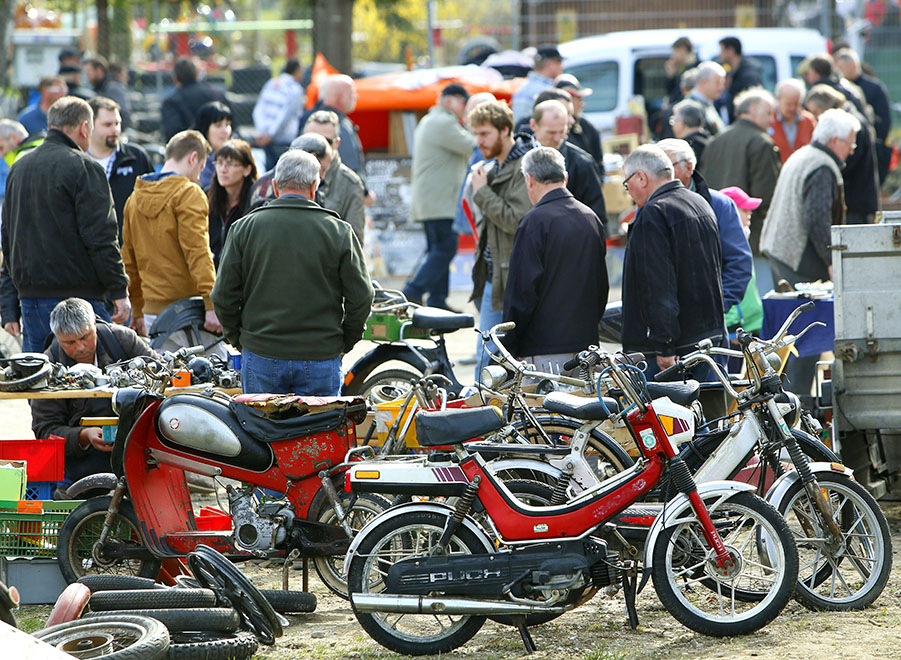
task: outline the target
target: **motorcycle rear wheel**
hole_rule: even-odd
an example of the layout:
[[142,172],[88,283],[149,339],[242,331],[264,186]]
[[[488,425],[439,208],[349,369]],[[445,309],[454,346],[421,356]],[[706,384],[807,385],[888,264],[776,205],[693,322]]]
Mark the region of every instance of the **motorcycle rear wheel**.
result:
[[[99,540],[112,496],[102,496],[89,499],[74,509],[66,519],[60,530],[58,541],[58,562],[61,572],[67,583],[71,583],[86,575],[99,574],[128,575],[156,579],[162,564],[160,559],[115,559],[99,562],[93,554],[93,546]],[[138,546],[143,545],[138,532],[139,523],[131,501],[123,500],[113,523],[109,537],[125,544]]]
[[[687,520],[662,531],[653,548],[652,572],[655,589],[662,604],[683,625],[702,634],[719,637],[747,634],[763,628],[780,613],[792,596],[798,573],[798,557],[793,538],[786,522],[773,507],[760,498],[747,492],[739,492],[718,505],[710,514],[735,564],[729,575],[724,577],[715,572],[714,552],[703,540],[700,523],[694,515],[687,515]],[[743,593],[758,593],[761,600],[741,598]],[[705,498],[705,504],[711,507],[719,496]]]
[[347,388],[345,394],[360,396],[368,400],[369,394],[379,386],[390,386],[397,392],[397,398],[401,398],[407,395],[411,388],[411,380],[419,380],[424,375],[410,367],[408,368],[395,368],[376,372],[359,382],[352,382]]
[[[426,555],[442,535],[447,517],[437,513],[422,511],[411,511],[386,520],[373,530],[361,543],[351,561],[348,573],[348,586],[350,594],[383,592],[385,588],[383,579],[391,565],[402,559]],[[449,652],[463,645],[477,633],[485,621],[485,616],[463,615],[374,613],[357,611],[350,601],[360,624],[375,641],[394,652],[409,655],[429,655]],[[476,535],[464,526],[460,526],[451,538],[447,548],[449,554],[482,554],[487,551]]]

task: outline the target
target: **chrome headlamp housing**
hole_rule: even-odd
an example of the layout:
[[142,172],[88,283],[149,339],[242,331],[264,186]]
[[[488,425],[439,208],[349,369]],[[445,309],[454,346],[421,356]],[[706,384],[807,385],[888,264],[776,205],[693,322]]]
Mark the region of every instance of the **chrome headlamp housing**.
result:
[[509,379],[509,372],[501,365],[492,364],[485,367],[481,370],[480,381],[483,386],[491,389],[495,389]]
[[798,396],[788,391],[784,391],[777,395],[775,399],[778,409],[789,428],[794,428],[799,424],[802,410],[801,402]]

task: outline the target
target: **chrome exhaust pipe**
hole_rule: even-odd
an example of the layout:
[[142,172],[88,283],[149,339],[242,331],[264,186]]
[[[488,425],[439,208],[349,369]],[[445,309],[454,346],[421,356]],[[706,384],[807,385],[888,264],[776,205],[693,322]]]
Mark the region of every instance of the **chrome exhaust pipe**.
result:
[[500,615],[525,615],[540,612],[564,613],[567,609],[562,607],[531,605],[501,601],[488,601],[463,598],[437,598],[424,596],[356,593],[351,595],[351,600],[355,609],[361,612],[374,613],[378,612],[385,613],[434,614],[495,616]]

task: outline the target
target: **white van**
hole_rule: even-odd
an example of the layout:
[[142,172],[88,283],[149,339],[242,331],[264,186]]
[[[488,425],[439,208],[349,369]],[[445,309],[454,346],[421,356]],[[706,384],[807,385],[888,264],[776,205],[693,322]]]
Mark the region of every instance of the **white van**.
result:
[[579,39],[559,45],[566,72],[575,75],[582,85],[593,89],[593,94],[587,97],[584,113],[602,133],[612,133],[616,116],[625,115],[629,98],[640,93],[648,105],[666,96],[664,63],[670,56],[672,43],[682,36],[690,38],[700,61],[715,59],[719,54],[719,40],[728,36],[737,37],[742,43],[743,54],[753,57],[761,64],[764,84],[771,92],[778,80],[794,76],[798,65],[806,56],[828,51],[827,39],[814,30],[789,28],[705,28],[701,29],[665,29],[616,32]]

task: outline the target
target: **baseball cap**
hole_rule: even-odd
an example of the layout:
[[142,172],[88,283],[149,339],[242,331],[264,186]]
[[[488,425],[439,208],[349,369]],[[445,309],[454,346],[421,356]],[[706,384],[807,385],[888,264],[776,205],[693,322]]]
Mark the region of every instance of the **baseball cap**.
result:
[[563,58],[556,46],[542,46],[536,49],[536,58],[541,59],[555,59],[562,60]]
[[748,210],[752,210],[757,209],[760,205],[763,199],[751,197],[743,190],[739,187],[735,186],[731,186],[726,188],[721,189],[720,192],[733,200],[739,209]]
[[445,86],[441,92],[441,97],[450,96],[457,96],[467,100],[469,99],[469,94],[463,85],[456,83],[451,83]]
[[591,95],[594,90],[582,86],[578,80],[574,75],[564,73],[557,77],[555,84],[557,88],[562,89],[570,93],[581,97]]

